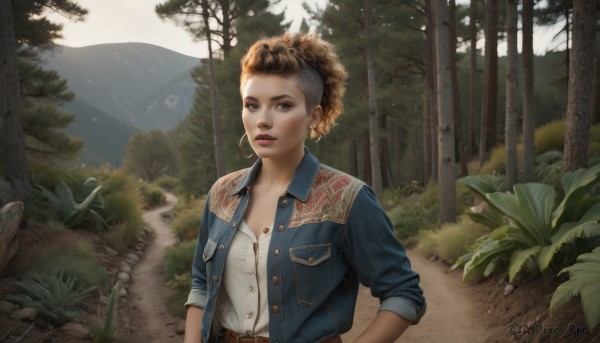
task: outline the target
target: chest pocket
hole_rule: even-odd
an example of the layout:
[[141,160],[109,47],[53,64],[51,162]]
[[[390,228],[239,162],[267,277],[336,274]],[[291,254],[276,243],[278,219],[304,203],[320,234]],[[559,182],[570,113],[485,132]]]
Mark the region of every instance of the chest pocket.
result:
[[202,258],[205,265],[207,287],[209,291],[213,282],[212,277],[213,279],[213,266],[214,262],[213,258],[216,250],[217,245],[212,239],[208,239],[203,251]]
[[293,263],[294,271],[297,303],[306,306],[312,306],[327,297],[331,291],[333,280],[333,274],[331,257],[332,253],[331,243],[323,244],[295,247],[290,248],[290,256]]

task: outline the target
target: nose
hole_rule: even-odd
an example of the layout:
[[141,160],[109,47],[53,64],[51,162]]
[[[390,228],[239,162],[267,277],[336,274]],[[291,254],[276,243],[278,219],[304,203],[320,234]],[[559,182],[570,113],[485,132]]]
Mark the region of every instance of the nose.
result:
[[258,116],[257,125],[258,128],[263,129],[272,127],[272,120],[270,112],[268,109],[265,109],[261,110]]

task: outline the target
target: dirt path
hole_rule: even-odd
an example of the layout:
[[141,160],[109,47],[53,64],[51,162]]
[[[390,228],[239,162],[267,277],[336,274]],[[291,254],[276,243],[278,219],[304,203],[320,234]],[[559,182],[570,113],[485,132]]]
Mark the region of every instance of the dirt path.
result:
[[160,343],[183,342],[183,337],[176,334],[177,319],[168,313],[165,303],[165,296],[170,292],[164,281],[164,266],[166,249],[175,243],[175,238],[161,214],[171,209],[176,202],[176,198],[171,194],[167,194],[167,204],[144,213],[143,218],[153,230],[155,236],[152,244],[148,246],[140,262],[134,267],[133,282],[128,298],[129,313],[130,319],[135,327],[131,328],[136,342],[153,343]]
[[[477,309],[469,294],[471,286],[462,284],[459,272],[451,272],[449,268],[439,263],[430,261],[414,251],[408,251],[414,269],[421,275],[421,285],[424,290],[428,305],[428,310],[419,325],[410,327],[398,342],[454,343],[473,343],[484,342],[488,333]],[[175,239],[168,225],[161,217],[161,213],[170,210],[176,201],[174,195],[167,194],[167,204],[144,214],[144,219],[153,229],[155,236],[154,242],[147,249],[142,259],[134,269],[134,282],[130,290],[129,303],[131,321],[136,327],[131,328],[136,341],[147,343],[173,343],[182,341],[184,337],[175,335],[177,320],[166,310],[164,296],[169,293],[163,277],[165,249],[174,244]],[[353,329],[342,337],[344,342],[350,342],[362,332],[372,319],[379,305],[378,300],[372,297],[368,288],[360,288]]]
[[[480,313],[469,295],[471,286],[462,284],[460,280],[460,275],[439,263],[430,261],[414,251],[409,251],[408,254],[413,268],[421,275],[421,283],[428,305],[427,312],[419,324],[415,326],[411,326],[397,342],[458,343],[471,343],[484,342],[489,333],[480,317]],[[379,305],[379,301],[371,296],[368,288],[360,288],[353,329],[342,337],[345,342],[350,342],[360,334],[371,321]]]

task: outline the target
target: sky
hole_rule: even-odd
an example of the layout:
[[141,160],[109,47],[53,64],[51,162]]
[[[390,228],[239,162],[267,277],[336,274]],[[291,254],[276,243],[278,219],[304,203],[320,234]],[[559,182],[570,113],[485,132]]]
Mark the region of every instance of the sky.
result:
[[[154,12],[154,6],[166,0],[77,0],[78,4],[89,11],[85,21],[73,23],[55,14],[50,15],[52,20],[63,23],[63,38],[55,43],[72,47],[77,47],[107,43],[140,42],[157,45],[192,57],[207,57],[206,45],[193,41],[190,34],[183,28],[178,26],[171,20],[162,20]],[[316,6],[324,7],[328,0],[281,0],[280,4],[274,7],[276,13],[284,10],[286,21],[292,21],[291,30],[297,30],[303,17],[307,16],[302,6],[302,2],[306,2],[312,7]],[[544,54],[549,50],[557,48],[561,42],[551,40],[557,31],[556,27],[544,28],[536,27],[534,33],[534,50],[536,54]],[[504,56],[506,49],[506,43],[499,43],[499,54]],[[469,0],[457,0],[458,3],[467,4]],[[483,39],[479,42],[483,47]]]
[[[49,16],[52,20],[63,24],[63,39],[57,40],[57,44],[76,47],[108,43],[139,42],[154,44],[192,57],[207,57],[206,45],[193,41],[190,34],[183,28],[178,26],[171,20],[161,20],[154,11],[155,5],[166,2],[164,0],[77,0],[78,4],[89,11],[84,22],[71,22],[55,13]],[[291,30],[298,30],[303,17],[308,16],[301,5],[303,1],[307,2],[312,8],[316,5],[322,7],[329,1],[325,0],[282,0],[273,10],[278,13],[285,12],[286,21],[292,21]]]

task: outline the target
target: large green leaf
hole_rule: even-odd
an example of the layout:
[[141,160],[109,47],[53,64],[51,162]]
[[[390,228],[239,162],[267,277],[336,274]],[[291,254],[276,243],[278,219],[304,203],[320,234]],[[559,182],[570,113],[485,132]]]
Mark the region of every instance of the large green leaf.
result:
[[74,200],[72,192],[68,185],[64,181],[60,181],[55,187],[55,193],[60,200],[60,206],[62,214],[65,218],[69,216],[72,212],[74,208]]
[[477,194],[483,199],[486,199],[486,194],[491,193],[499,192],[505,190],[504,182],[504,178],[496,176],[488,175],[470,175],[457,180],[457,184],[458,183],[467,187],[472,191]]
[[537,255],[542,247],[538,245],[527,249],[521,250],[515,250],[511,255],[508,272],[509,278],[509,282],[512,282],[514,278],[521,270],[523,266],[528,260]]
[[521,230],[523,235],[528,239],[530,246],[550,244],[550,220],[555,198],[555,191],[551,186],[543,184],[533,183],[519,184],[514,186],[515,194],[503,193],[497,193],[487,194],[487,198],[490,203],[505,215],[515,222],[515,226]]
[[509,240],[489,240],[482,244],[474,253],[472,257],[465,265],[463,273],[463,281],[466,281],[479,278],[481,276],[489,276],[491,273],[488,268],[493,261],[494,268],[498,263],[497,258],[504,258],[508,261],[508,257],[515,248],[513,242]]
[[557,207],[553,213],[552,226],[556,228],[566,222],[574,220],[573,215],[576,204],[581,198],[596,182],[600,181],[600,164],[599,164],[587,169],[581,169],[565,174],[562,179],[562,182],[565,195],[561,203]]
[[577,260],[578,262],[571,266],[563,269],[560,273],[569,272],[570,279],[559,286],[554,293],[550,305],[550,311],[553,312],[569,300],[573,296],[580,295],[586,321],[592,331],[600,322],[600,247],[595,249],[590,253],[580,255]]
[[97,186],[86,198],[86,199],[79,204],[76,204],[74,210],[70,216],[65,220],[65,224],[69,227],[74,227],[80,224],[85,218],[88,214],[88,212],[93,201],[99,191],[103,186]]

